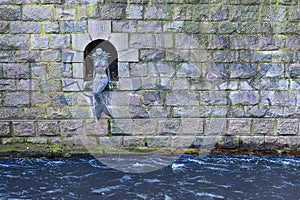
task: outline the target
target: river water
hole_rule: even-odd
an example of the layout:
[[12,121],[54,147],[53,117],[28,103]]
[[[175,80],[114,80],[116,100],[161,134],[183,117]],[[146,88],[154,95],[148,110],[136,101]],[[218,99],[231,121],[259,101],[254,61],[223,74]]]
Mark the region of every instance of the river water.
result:
[[[106,199],[119,200],[148,199],[159,200],[186,199],[190,200],[197,199],[257,199],[261,200],[266,199],[281,199],[296,200],[300,199],[300,158],[288,157],[245,157],[223,156],[213,156],[209,155],[202,157],[190,155],[182,155],[170,165],[155,171],[147,173],[126,173],[101,164],[96,158],[56,159],[0,159],[0,199]],[[135,156],[130,159],[138,159]]]

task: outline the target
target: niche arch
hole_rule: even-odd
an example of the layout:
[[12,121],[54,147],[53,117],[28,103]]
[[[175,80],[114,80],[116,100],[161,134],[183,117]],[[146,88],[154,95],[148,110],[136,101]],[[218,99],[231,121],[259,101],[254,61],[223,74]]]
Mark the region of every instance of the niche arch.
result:
[[92,80],[93,72],[93,64],[92,60],[87,56],[91,55],[97,48],[101,48],[104,51],[110,54],[110,56],[108,60],[109,64],[110,75],[111,81],[118,81],[118,56],[116,48],[108,41],[100,39],[91,42],[87,45],[84,51],[84,59],[85,63],[84,80],[86,81],[90,81]]

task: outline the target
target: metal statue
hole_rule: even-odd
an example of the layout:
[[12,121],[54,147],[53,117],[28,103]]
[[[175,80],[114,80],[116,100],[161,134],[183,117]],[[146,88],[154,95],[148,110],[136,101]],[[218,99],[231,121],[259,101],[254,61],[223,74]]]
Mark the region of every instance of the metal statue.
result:
[[103,101],[102,93],[108,84],[111,83],[110,78],[110,74],[108,64],[109,53],[107,53],[100,48],[97,48],[93,54],[89,55],[89,56],[93,61],[94,68],[93,69],[93,77],[92,92],[94,97],[96,101],[95,110],[95,114],[98,120],[100,118],[102,111],[108,116],[112,118],[112,116],[109,111],[106,105]]

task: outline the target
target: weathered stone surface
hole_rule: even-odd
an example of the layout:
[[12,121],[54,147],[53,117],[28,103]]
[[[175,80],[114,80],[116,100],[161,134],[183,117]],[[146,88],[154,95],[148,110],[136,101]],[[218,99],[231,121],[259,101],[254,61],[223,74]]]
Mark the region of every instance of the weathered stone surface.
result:
[[199,103],[198,96],[199,96],[196,92],[182,91],[174,91],[170,93],[167,93],[166,102],[167,105],[180,106],[187,106],[185,105],[193,106],[197,106]]
[[209,40],[208,47],[208,49],[227,49],[229,46],[229,41],[228,37],[220,35],[216,35],[212,36]]
[[5,95],[4,102],[5,106],[13,106],[13,107],[28,106],[30,103],[30,97],[28,92],[13,92],[11,93],[6,93]]
[[132,134],[135,135],[154,135],[156,133],[157,125],[157,121],[154,119],[135,119],[132,123],[133,127],[132,128]]
[[66,6],[62,5],[64,6],[56,6],[55,8],[55,12],[54,19],[57,20],[75,20],[76,14],[75,6],[70,5]]
[[83,61],[84,56],[82,52],[78,52],[69,50],[62,50],[62,61],[65,63],[73,63],[75,62],[82,63]]
[[163,26],[163,31],[166,32],[184,32],[184,22],[182,21],[176,21],[170,22],[168,21],[164,23]]
[[60,24],[60,30],[62,33],[66,33],[81,32],[85,32],[86,28],[87,28],[87,24],[86,21],[77,22],[75,21],[62,21]]
[[251,120],[249,119],[230,119],[229,122],[229,134],[232,135],[250,135],[251,124]]
[[146,108],[138,106],[131,106],[129,107],[130,117],[133,118],[149,118],[149,110]]
[[84,128],[83,121],[79,120],[72,120],[72,121],[67,120],[65,121],[60,121],[59,126],[60,126],[61,134],[66,136],[83,135],[84,131]]
[[63,94],[59,93],[54,95],[54,106],[74,106],[75,104],[75,96],[72,94]]
[[253,119],[253,134],[257,134],[270,135],[274,135],[274,121],[272,120],[259,119],[255,119],[254,121]]
[[32,94],[31,92],[31,105],[34,106],[48,106],[52,104],[52,99],[50,94],[46,93],[37,92],[33,92]]
[[8,122],[0,122],[0,136],[3,136],[1,137],[6,136],[11,136],[10,123]]
[[135,21],[129,20],[131,21],[113,21],[112,23],[113,27],[112,28],[113,32],[135,32],[137,29],[137,23]]
[[30,78],[30,68],[28,64],[3,64],[3,76],[4,78],[13,79],[26,79]]
[[235,6],[237,7],[233,7],[233,9],[230,9],[229,19],[232,21],[245,21],[249,22],[250,21],[254,21],[258,20],[259,14],[259,6]]
[[218,119],[217,118],[213,119],[206,119],[205,122],[205,135],[222,135],[228,133],[227,122],[227,120],[222,118]]
[[118,60],[124,62],[134,62],[139,61],[139,53],[138,49],[127,49],[129,50],[121,51],[119,52],[119,56]]
[[143,7],[139,5],[128,5],[126,8],[125,13],[126,11],[126,18],[129,19],[142,19],[143,15]]
[[45,22],[44,24],[45,32],[48,33],[58,33],[59,31],[59,23],[57,22]]
[[40,90],[43,91],[60,91],[61,89],[61,82],[57,80],[43,80],[40,84]]
[[62,59],[61,51],[59,50],[46,50],[48,51],[43,51],[41,57],[41,61],[48,62],[60,62]]
[[85,125],[85,131],[86,135],[91,136],[89,135],[103,136],[108,135],[108,124],[106,119],[102,119],[97,121],[91,120],[86,120]]
[[170,117],[170,107],[164,107],[158,106],[156,107],[151,107],[150,110],[150,117],[153,118],[165,118]]
[[222,50],[220,51],[214,51],[213,54],[213,60],[216,62],[237,62],[239,57],[239,55],[237,51],[230,51],[226,50]]
[[160,61],[164,59],[165,55],[165,51],[163,50],[140,50],[140,60],[145,61]]
[[0,35],[0,50],[16,50],[18,49],[23,50],[27,50],[29,49],[28,42],[29,38],[28,35]]
[[230,65],[230,77],[233,78],[252,78],[256,76],[256,70],[257,66],[253,64],[232,64],[234,65]]
[[158,91],[154,91],[156,92],[144,92],[143,95],[143,103],[146,105],[163,105],[163,103],[165,99],[166,93]]
[[4,5],[0,5],[0,20],[9,21],[13,21],[22,19],[21,18],[21,6],[16,6]]
[[44,35],[37,35],[33,34],[32,36],[31,34],[31,49],[36,50],[44,50],[49,48],[49,41],[48,36]]
[[156,43],[156,39],[155,35],[149,34],[131,34],[130,36],[129,43],[129,47],[134,48],[154,48]]
[[44,108],[34,108],[30,107],[32,108],[25,108],[25,113],[26,119],[45,119],[46,117],[46,109]]
[[50,20],[52,19],[52,15],[51,8],[50,6],[39,6],[35,5],[35,6],[28,5],[24,5],[22,8],[22,19],[25,20],[33,20],[37,21]]
[[194,8],[194,20],[199,21],[214,21],[227,20],[228,18],[229,11],[228,8],[222,6],[210,5],[198,5],[198,6]]
[[226,105],[227,103],[227,92],[201,92],[200,95],[200,104],[203,105]]
[[282,64],[262,64],[260,67],[260,75],[261,77],[272,78],[283,78],[284,76],[284,65]]
[[81,51],[85,51],[84,50],[89,43],[91,42],[90,35],[88,34],[72,34],[72,46],[73,50]]
[[182,132],[180,132],[184,135],[200,135],[204,133],[204,121],[203,119],[195,118],[184,118],[181,120],[182,126]]
[[176,135],[181,134],[181,129],[180,120],[178,119],[168,119],[164,120],[160,120],[158,123],[158,133],[161,135]]
[[0,107],[0,119],[14,119],[14,120],[23,118],[24,117],[24,113],[23,109],[19,108],[8,108]]
[[145,146],[145,137],[143,136],[124,136],[123,141],[123,146],[128,147],[141,147]]
[[112,121],[111,122],[110,126],[111,128],[110,130],[113,135],[128,135],[132,134],[132,124],[133,120],[129,119],[116,119]]
[[118,52],[119,51],[123,51],[128,49],[129,48],[128,41],[128,34],[126,33],[114,33],[110,35],[109,41],[114,45]]
[[161,19],[159,20],[166,19],[171,19],[171,7],[167,5],[152,5],[154,6],[150,6],[146,7],[144,15],[145,20],[146,19]]
[[163,62],[151,62],[148,67],[149,71],[149,76],[158,77],[170,77],[174,76],[175,72],[175,67],[173,63]]
[[40,23],[38,22],[11,22],[10,27],[10,33],[16,34],[19,33],[40,33],[42,31],[42,27]]
[[65,34],[52,34],[50,37],[50,48],[53,49],[58,49],[69,48],[70,46],[70,36]]
[[41,121],[37,122],[37,134],[40,136],[56,136],[60,135],[59,125],[57,121]]
[[169,147],[170,145],[170,137],[168,136],[155,136],[151,137],[147,136],[149,137],[145,138],[145,146],[150,148],[165,147]]
[[124,19],[126,14],[125,9],[126,4],[118,3],[110,3],[108,4],[104,4],[104,5],[100,7],[100,14],[102,19]]
[[35,136],[35,127],[34,122],[30,121],[22,121],[18,122],[13,122],[13,132],[14,136]]
[[230,92],[229,98],[231,102],[232,105],[255,105],[259,103],[259,93],[256,91],[239,91],[241,92],[236,91],[234,92]]
[[300,76],[300,64],[296,63],[292,63],[294,64],[289,64],[287,67],[287,77],[290,78],[299,78]]
[[105,147],[112,148],[118,148],[122,146],[123,142],[123,138],[118,136],[114,136],[112,137],[100,137],[99,140],[100,146],[104,147],[105,149]]
[[281,119],[277,120],[277,134],[282,135],[295,135],[299,134],[299,120],[297,119]]

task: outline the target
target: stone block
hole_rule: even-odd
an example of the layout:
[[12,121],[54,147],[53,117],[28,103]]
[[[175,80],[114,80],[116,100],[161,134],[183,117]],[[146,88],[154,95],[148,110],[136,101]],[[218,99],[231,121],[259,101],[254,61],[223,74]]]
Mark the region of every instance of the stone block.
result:
[[5,95],[4,102],[5,106],[11,106],[16,107],[25,106],[29,106],[30,102],[30,97],[28,92],[14,92],[10,93],[6,93]]
[[284,48],[285,44],[286,37],[284,36],[263,36],[259,38],[259,43],[258,48],[261,50],[278,50]]
[[214,51],[213,54],[213,60],[216,62],[238,62],[239,56],[239,55],[238,51],[231,51],[227,50],[223,50],[221,51]]
[[76,62],[81,63],[83,62],[84,58],[83,52],[79,52],[68,50],[62,50],[62,61],[65,63],[72,63]]
[[56,22],[44,22],[44,28],[46,33],[58,33],[59,31],[59,24],[56,20]]
[[252,127],[254,136],[255,135],[261,135],[259,134],[268,135],[274,135],[274,122],[273,120],[263,119],[254,119],[253,122]]
[[155,107],[153,105],[150,109],[150,118],[165,118],[170,117],[170,107],[163,107],[159,106]]
[[115,136],[111,137],[100,137],[99,140],[100,146],[111,148],[118,148],[122,146],[123,142],[123,137]]
[[170,145],[170,137],[168,136],[157,136],[149,137],[149,136],[145,138],[145,146],[151,148],[165,147],[169,147]]
[[112,120],[110,124],[110,131],[112,134],[113,135],[130,135],[132,132],[132,126],[133,120],[129,119],[114,119],[116,120]]
[[254,64],[233,64],[231,65],[230,66],[230,77],[233,78],[254,78],[256,75],[256,70],[257,66]]
[[1,137],[6,136],[10,136],[12,135],[10,127],[10,122],[2,122],[1,120],[0,125],[0,135]]
[[159,120],[158,123],[158,133],[161,135],[177,135],[182,133],[181,124],[180,119],[176,119],[172,118],[174,119],[169,119]]
[[20,50],[28,50],[29,48],[28,42],[29,38],[29,36],[27,35],[0,35],[0,50],[15,50],[19,49]]
[[288,17],[288,10],[285,6],[281,6],[272,5],[268,6],[263,6],[261,10],[261,17],[262,21],[287,21]]
[[62,2],[62,0],[41,0],[41,3],[46,4],[61,4]]
[[229,38],[225,36],[221,35],[214,35],[209,38],[208,49],[227,49],[229,46]]
[[171,21],[173,22],[166,21],[168,22],[164,22],[163,25],[163,32],[176,32],[174,33],[180,32],[184,32],[184,22],[182,21]]
[[277,122],[277,134],[280,135],[295,135],[299,134],[299,120],[297,119],[278,119]]
[[63,33],[68,33],[81,32],[85,32],[87,27],[87,25],[86,21],[79,21],[81,22],[73,21],[62,21],[60,24],[60,31]]
[[182,134],[185,135],[199,135],[204,133],[204,127],[203,129],[204,124],[204,120],[199,118],[183,118],[181,121],[182,130]]
[[139,90],[141,87],[141,82],[140,78],[119,78],[119,89],[122,90]]
[[163,4],[161,5],[154,5],[146,7],[144,15],[145,20],[146,19],[152,19],[167,20],[172,18],[171,13],[171,7],[167,5],[163,5]]
[[237,92],[230,92],[229,98],[231,102],[232,105],[257,105],[259,102],[259,93],[256,91],[239,91]]
[[227,20],[228,18],[229,12],[228,8],[224,6],[208,5],[199,5],[195,7],[194,8],[193,17],[195,21],[218,21]]
[[143,95],[143,103],[146,105],[163,105],[164,100],[165,102],[166,93],[158,91],[150,92],[150,91],[148,92],[144,92]]
[[118,61],[123,62],[135,62],[139,61],[139,53],[138,49],[131,49],[127,50],[118,52],[119,54],[119,56]]
[[[263,53],[262,52],[254,51],[240,51],[240,60],[243,62],[248,62],[263,63],[267,63],[272,61],[272,56],[273,52],[267,51]],[[251,67],[249,68],[253,68],[254,64],[247,64],[249,65],[243,64],[233,64],[237,66],[241,65],[240,66],[239,69],[242,66],[249,66]],[[247,74],[247,72],[249,71],[245,70]],[[252,65],[252,67],[250,66]]]
[[272,51],[271,57],[271,61],[274,62],[281,62],[288,63],[295,62],[295,53],[292,51],[288,51],[290,50],[286,51],[279,50],[277,51]]
[[102,19],[112,19],[116,20],[121,19],[125,19],[125,14],[126,4],[118,3],[106,3],[108,4],[103,4],[100,8],[100,14]]
[[57,80],[42,80],[40,84],[40,90],[43,91],[61,91],[62,87],[61,89],[61,81]]
[[265,147],[265,137],[263,136],[241,136],[240,139],[240,147],[249,149],[250,150],[255,150],[264,149]]
[[287,80],[277,80],[263,79],[259,79],[261,80],[254,81],[252,84],[256,90],[288,90],[289,85],[289,81]]
[[79,120],[63,120],[65,121],[60,121],[59,125],[60,127],[61,133],[63,136],[67,136],[82,135],[84,134],[84,126],[83,121]]
[[160,61],[164,59],[165,55],[165,51],[163,50],[140,50],[140,60],[145,61]]
[[288,64],[287,67],[287,77],[290,78],[299,78],[300,76],[300,64],[298,63],[294,63],[292,64]]
[[149,109],[141,106],[135,106],[131,105],[129,108],[130,116],[132,118],[149,118]]
[[48,69],[48,74],[49,72],[48,78],[53,79],[65,78],[69,78],[72,77],[72,73],[71,66],[70,64],[65,64],[57,63],[59,64],[53,63],[51,63]]
[[25,113],[26,119],[45,119],[46,117],[46,109],[44,108],[34,108],[30,107],[32,108],[25,108]]
[[0,5],[0,20],[7,21],[14,21],[21,20],[21,6],[5,5]]
[[162,32],[162,22],[158,21],[139,21],[138,24],[137,28],[137,32],[142,33],[158,33]]
[[37,78],[41,79],[45,79],[47,74],[46,71],[47,65],[45,64],[32,64],[31,67],[31,78],[37,79]]
[[72,49],[74,50],[81,51],[83,52],[88,44],[91,42],[90,35],[88,34],[72,34]]
[[31,105],[34,106],[48,106],[52,104],[52,98],[50,94],[48,93],[36,92],[32,92],[31,95]]
[[199,43],[200,43],[197,38],[194,37],[186,34],[176,34],[175,37],[175,48],[180,49],[195,49],[199,48]]
[[48,51],[43,51],[41,57],[41,61],[48,62],[60,62],[62,61],[62,57],[61,52],[60,50],[46,50]]
[[246,49],[255,50],[258,46],[259,39],[258,36],[246,35],[235,35],[237,36],[233,36],[230,38],[231,44],[231,49],[237,50],[242,49]]
[[199,99],[198,99],[199,94],[195,92],[181,91],[174,91],[170,93],[167,93],[166,102],[167,105],[178,106],[187,106],[185,105],[193,106],[197,106],[199,103]]
[[[156,47],[159,48],[173,48],[174,46],[174,42],[172,34],[166,33],[162,33],[164,34],[160,34],[156,35]],[[160,50],[155,50],[158,51]]]
[[193,13],[191,12],[193,12],[192,5],[175,5],[173,9],[173,14],[172,19],[177,21],[180,20],[192,20]]
[[128,77],[126,78],[130,77],[129,64],[128,62],[119,62],[118,65],[118,76],[121,77]]
[[37,134],[40,136],[56,136],[60,135],[60,131],[58,121],[38,121],[37,124]]
[[203,105],[227,105],[227,92],[220,92],[216,91],[218,92],[201,92],[200,95],[200,104]]
[[232,9],[230,9],[229,18],[231,21],[247,21],[245,22],[253,21],[257,21],[260,13],[259,14],[260,7],[258,6],[249,6],[242,5],[238,6],[232,7]]
[[59,5],[55,7],[54,21],[55,20],[75,20],[76,16],[76,13],[75,6],[71,5],[67,5],[67,6],[64,5],[62,6]]
[[[284,76],[284,65],[282,64],[269,64],[265,63],[260,65],[260,77],[271,78],[283,78]],[[299,69],[299,73],[300,75],[300,71]]]
[[175,72],[175,67],[173,63],[167,62],[151,62],[148,67],[149,71],[149,76],[154,77],[170,77],[174,76]]
[[130,75],[133,77],[147,76],[148,75],[147,70],[148,72],[148,65],[149,64],[140,62],[138,63],[131,63],[130,66]]
[[244,116],[249,117],[260,118],[265,117],[267,113],[267,109],[266,108],[262,108],[256,107],[250,106],[252,107],[246,108],[245,107],[246,115]]
[[112,26],[113,32],[115,32],[132,33],[137,31],[137,23],[135,21],[131,20],[127,21],[114,21],[112,22]]
[[31,36],[31,40],[30,38],[31,42],[31,49],[36,50],[44,50],[49,48],[49,41],[48,36],[44,35],[38,35],[34,34],[32,35]]
[[128,49],[129,48],[128,45],[128,34],[126,33],[112,33],[110,36],[109,41],[114,45],[118,52],[119,51],[123,51]]
[[132,123],[132,134],[135,135],[154,135],[156,134],[157,126],[157,121],[154,119],[134,119]]
[[230,119],[229,122],[229,134],[232,135],[251,135],[251,119]]
[[10,33],[14,34],[23,33],[28,33],[26,34],[33,33],[41,33],[42,29],[41,23],[37,22],[23,22],[19,21],[21,22],[11,22],[10,27]]
[[86,135],[91,136],[93,135],[98,136],[104,136],[108,135],[108,123],[106,119],[103,119],[95,121],[93,120],[86,120],[85,125],[85,131]]
[[14,136],[35,136],[35,126],[33,121],[20,121],[18,122],[13,122],[13,132]]
[[84,64],[82,63],[73,63],[72,66],[72,75],[73,75],[72,77],[76,79],[83,79],[84,77]]
[[89,4],[85,5],[79,5],[77,8],[77,12],[79,20],[91,19],[91,18],[95,19],[99,19],[100,18],[99,13],[99,6],[96,6],[92,4]]
[[277,91],[279,92],[275,92],[274,97],[274,101],[272,101],[272,96],[269,96],[269,100],[270,98],[271,100],[271,105],[282,106],[295,106],[296,104],[296,97],[295,93],[284,91]]
[[131,34],[130,36],[129,43],[129,47],[132,48],[154,48],[156,44],[156,39],[155,35],[151,34]]
[[126,18],[129,19],[142,19],[143,17],[143,6],[137,5],[128,5],[126,8]]
[[35,6],[29,5],[24,5],[22,8],[22,18],[23,20],[36,21],[41,21],[50,20],[52,19],[52,15],[51,8],[50,6],[41,6],[33,5]]
[[67,94],[60,93],[56,93],[54,96],[54,106],[74,106],[75,104],[75,96],[74,94],[70,94],[66,93]]
[[205,135],[223,135],[228,133],[227,122],[227,120],[222,118],[213,118],[211,119],[206,119],[205,122]]
[[109,108],[110,112],[114,118],[130,118],[129,109],[128,105],[127,107],[121,106],[110,106]]
[[129,101],[131,95],[133,95],[129,93],[131,92],[117,91],[112,91],[114,92],[109,92],[107,95],[107,99],[109,104],[115,106],[127,106],[129,105]]
[[182,148],[189,148],[191,147],[193,143],[195,138],[192,136],[171,136],[171,140],[170,145],[171,148],[177,148],[175,149]]
[[70,46],[70,36],[65,34],[53,34],[51,35],[50,36],[50,48],[53,49],[60,49],[69,48]]
[[30,78],[30,69],[29,64],[3,64],[3,78],[14,79],[26,79]]
[[14,119],[12,120],[22,119],[24,117],[24,113],[23,109],[19,108],[8,108],[0,107],[0,119]]
[[143,136],[124,136],[123,141],[123,146],[128,147],[141,147],[145,146],[145,137]]
[[1,34],[6,33],[8,33],[10,28],[9,27],[10,23],[9,23],[6,21],[1,21],[0,24],[0,32]]

